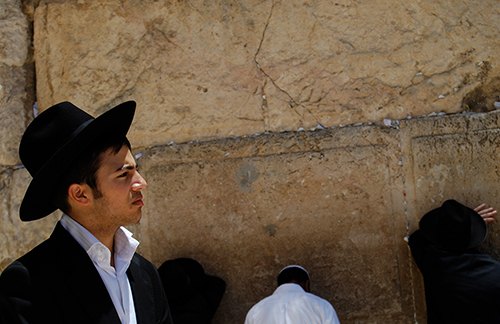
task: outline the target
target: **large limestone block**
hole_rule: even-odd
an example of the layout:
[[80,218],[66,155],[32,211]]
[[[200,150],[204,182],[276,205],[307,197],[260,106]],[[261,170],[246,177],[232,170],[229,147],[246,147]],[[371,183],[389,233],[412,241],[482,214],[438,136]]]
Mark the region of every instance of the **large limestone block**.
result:
[[21,6],[21,1],[15,0],[5,0],[0,2],[0,165],[14,165],[19,164],[18,149],[19,142],[30,117],[28,113],[30,104],[27,99],[33,97],[29,92],[30,76],[32,75],[26,65],[29,65],[28,50],[31,46],[29,37],[28,22],[27,18],[23,13]]
[[27,252],[40,243],[50,235],[58,217],[55,213],[40,220],[29,222],[22,222],[19,217],[19,207],[28,184],[31,178],[26,169],[21,168],[16,170],[11,169],[3,170],[0,174],[0,247],[0,272],[4,270],[10,263]]
[[343,323],[413,323],[415,308],[409,251],[403,239],[406,234],[403,187],[399,163],[397,130],[368,126],[319,131],[312,133],[292,133],[251,137],[240,139],[159,147],[145,151],[138,161],[141,171],[148,183],[143,220],[135,230],[141,240],[141,252],[158,265],[168,259],[188,257],[198,260],[209,274],[217,275],[227,282],[227,290],[216,317],[215,323],[242,323],[250,307],[275,289],[277,272],[287,264],[301,264],[311,271],[313,292],[329,300],[335,307]]
[[[403,121],[401,124],[404,164],[409,193],[409,208],[408,212],[412,230],[418,228],[418,220],[427,212],[439,206],[447,199],[454,199],[472,208],[476,207],[483,202],[498,209],[498,198],[500,194],[500,175],[498,169],[498,162],[500,155],[500,116],[498,111],[482,114],[461,114],[436,118],[427,118],[409,121]],[[494,223],[489,225],[489,235],[485,243],[480,247],[485,251],[500,260],[499,248],[500,242],[498,225]]]
[[21,1],[15,0],[5,0],[0,3],[0,36],[2,47],[0,47],[0,63],[10,66],[20,67],[24,65],[28,57],[28,48],[30,47],[28,35],[28,23],[27,18],[24,14],[21,7]]
[[113,0],[97,1],[75,0],[56,1],[42,0],[36,11],[34,40],[37,69],[37,95],[42,109],[62,100],[70,100],[96,114],[125,99],[137,99],[140,109],[131,134],[133,145],[146,147],[175,142],[219,138],[313,127],[378,121],[386,117],[398,119],[441,111],[451,113],[466,109],[493,110],[493,102],[499,95],[499,12],[491,9],[497,6],[496,0],[434,1],[359,0],[321,1],[275,1],[271,0],[209,1],[153,1]]
[[[197,2],[161,1],[157,2],[113,1],[66,1],[59,3],[41,2],[35,14],[35,43],[38,74],[37,92],[40,106],[43,109],[56,102],[69,100],[95,114],[101,113],[109,106],[128,99],[137,100],[139,107],[130,138],[135,146],[153,146],[173,141],[180,142],[198,138],[248,134],[261,130],[263,124],[260,93],[262,78],[253,61],[253,55],[267,18],[267,10],[270,4],[236,6],[219,2]],[[245,33],[256,34],[246,40]]]

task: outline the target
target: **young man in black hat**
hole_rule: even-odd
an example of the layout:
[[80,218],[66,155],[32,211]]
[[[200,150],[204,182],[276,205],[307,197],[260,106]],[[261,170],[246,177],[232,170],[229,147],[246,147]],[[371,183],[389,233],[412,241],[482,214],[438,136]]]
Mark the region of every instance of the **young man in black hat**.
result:
[[422,274],[424,279],[428,324],[456,323],[500,323],[500,308],[498,304],[500,297],[500,263],[488,255],[479,253],[475,248],[483,242],[487,235],[487,223],[493,222],[497,211],[492,208],[485,208],[484,204],[472,209],[465,206],[454,200],[446,200],[442,206],[429,212],[422,217],[419,224],[420,229],[415,232],[410,236],[409,243],[414,259]]
[[28,127],[23,136],[20,146],[20,158],[33,178],[26,192],[20,208],[20,217],[24,222],[42,218],[60,208],[64,213],[50,238],[10,265],[0,276],[0,294],[7,300],[21,323],[87,323],[126,324],[172,323],[165,294],[156,267],[135,252],[139,242],[132,238],[132,234],[122,226],[135,224],[140,220],[142,207],[144,203],[141,192],[147,185],[139,173],[126,136],[135,112],[135,102],[128,101],[95,118],[68,102],[58,104],[41,113]]

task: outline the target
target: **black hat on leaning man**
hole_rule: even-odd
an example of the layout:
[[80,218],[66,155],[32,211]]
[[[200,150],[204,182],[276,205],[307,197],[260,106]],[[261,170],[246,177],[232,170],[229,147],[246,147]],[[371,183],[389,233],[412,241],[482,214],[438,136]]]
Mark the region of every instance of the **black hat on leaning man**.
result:
[[72,161],[91,143],[110,134],[125,136],[130,128],[135,111],[136,103],[132,101],[127,101],[111,109],[95,118],[69,102],[62,102],[47,109],[37,116],[27,128],[21,140],[19,151],[21,160],[33,178],[26,192],[20,207],[20,218],[24,221],[30,221],[42,218],[53,212],[57,209],[53,201],[53,192],[57,184],[57,180]]
[[423,216],[419,223],[420,229],[425,238],[437,245],[446,249],[468,249],[476,247],[484,241],[488,232],[487,225],[483,218],[474,210],[461,204],[454,200],[447,200],[439,207],[429,212]]

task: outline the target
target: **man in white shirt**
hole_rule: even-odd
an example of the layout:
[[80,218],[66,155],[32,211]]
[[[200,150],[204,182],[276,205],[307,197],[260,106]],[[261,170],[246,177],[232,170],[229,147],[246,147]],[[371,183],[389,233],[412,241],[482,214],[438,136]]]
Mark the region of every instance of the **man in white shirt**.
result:
[[278,275],[278,287],[272,295],[265,298],[251,308],[246,317],[245,324],[280,324],[284,323],[293,324],[340,324],[337,314],[331,304],[327,301],[315,295],[310,293],[310,277],[308,272],[303,267],[296,265],[292,265],[284,268]]
[[135,224],[140,220],[144,203],[141,191],[148,186],[139,173],[126,136],[135,112],[135,102],[129,100],[95,118],[67,101],[44,110],[26,129],[20,144],[20,156],[23,163],[33,177],[23,199],[20,209],[20,220],[30,221],[42,218],[59,208],[64,214],[52,233],[51,237],[8,266],[0,277],[0,296],[6,300],[20,322],[31,324],[94,324],[133,324],[172,323],[167,301],[157,270],[151,263],[135,252],[139,242],[122,226]]

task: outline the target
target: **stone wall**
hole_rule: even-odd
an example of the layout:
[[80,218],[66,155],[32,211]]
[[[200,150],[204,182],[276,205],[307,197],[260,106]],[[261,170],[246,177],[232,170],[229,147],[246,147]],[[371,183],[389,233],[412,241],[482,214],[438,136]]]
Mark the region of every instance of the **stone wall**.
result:
[[35,246],[48,236],[55,221],[55,216],[29,224],[22,223],[19,218],[18,211],[21,200],[30,178],[29,174],[20,164],[18,153],[19,142],[26,127],[33,118],[32,107],[35,99],[33,54],[32,47],[32,32],[26,11],[27,7],[23,8],[20,1],[14,0],[0,1],[0,196],[0,220],[1,224],[0,237],[0,271],[18,257]]
[[440,1],[350,0],[331,1],[319,0],[176,0],[154,1],[119,0],[93,1],[85,0],[41,1],[35,13],[34,40],[37,75],[37,98],[41,109],[64,100],[69,100],[97,114],[117,103],[133,97],[140,106],[131,135],[135,147],[163,145],[172,141],[176,143],[270,132],[293,131],[319,126],[328,127],[380,121],[384,118],[399,119],[438,112],[454,113],[464,110],[493,110],[493,98],[500,96],[499,78],[498,14],[495,0]]
[[[37,222],[20,223],[17,210],[30,177],[16,155],[20,137],[33,116],[32,106],[36,100],[41,110],[66,99],[96,115],[125,100],[137,100],[138,110],[130,135],[141,171],[148,182],[143,220],[131,229],[141,242],[140,252],[159,266],[164,260],[186,256],[198,260],[209,273],[225,279],[228,288],[213,323],[242,323],[248,308],[274,290],[276,273],[288,263],[300,263],[311,271],[314,292],[332,302],[343,323],[426,323],[422,280],[403,238],[418,227],[418,218],[450,197],[473,207],[484,201],[493,205],[498,194],[499,119],[494,104],[500,93],[498,51],[499,15],[493,0],[399,2],[392,0],[375,1],[179,0],[171,1],[7,0],[0,3],[0,224],[0,271],[49,235],[59,213]],[[493,224],[483,249],[500,259],[497,225]]]
[[291,133],[188,145],[162,147],[149,150],[139,159],[141,169],[149,183],[146,214],[147,224],[141,223],[141,235],[154,238],[142,251],[158,264],[167,259],[187,256],[200,261],[209,273],[220,275],[228,284],[227,293],[221,306],[220,323],[241,323],[252,305],[275,289],[277,272],[286,265],[299,263],[311,271],[313,291],[331,300],[344,323],[354,323],[368,319],[386,323],[403,323],[413,316],[413,309],[408,251],[403,238],[406,230],[402,194],[403,190],[398,156],[392,153],[399,149],[397,131],[373,126]]

